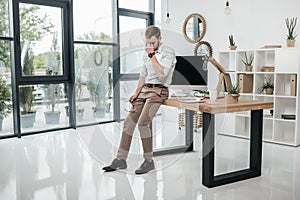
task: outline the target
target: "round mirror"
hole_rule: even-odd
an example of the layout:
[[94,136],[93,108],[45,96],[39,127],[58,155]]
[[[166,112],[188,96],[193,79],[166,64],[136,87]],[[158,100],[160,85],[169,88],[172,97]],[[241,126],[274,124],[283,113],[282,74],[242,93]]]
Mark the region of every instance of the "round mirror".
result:
[[206,22],[203,16],[199,14],[195,13],[193,13],[186,17],[186,18],[184,22],[183,29],[183,33],[186,40],[192,43],[196,43],[200,41],[204,36],[206,31]]
[[209,42],[205,41],[200,41],[200,42],[196,44],[194,51],[194,55],[197,56],[205,56],[212,57],[213,53],[213,51],[212,47]]

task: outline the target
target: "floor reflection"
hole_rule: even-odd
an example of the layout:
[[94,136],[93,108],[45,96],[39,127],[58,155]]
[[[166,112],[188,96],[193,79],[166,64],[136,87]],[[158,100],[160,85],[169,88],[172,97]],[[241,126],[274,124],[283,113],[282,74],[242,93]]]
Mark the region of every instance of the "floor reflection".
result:
[[[138,199],[160,200],[164,199],[227,200],[250,200],[254,199],[263,200],[269,199],[276,200],[286,199],[297,200],[300,194],[300,147],[296,148],[268,143],[263,143],[263,168],[261,177],[251,179],[215,188],[209,189],[202,185],[201,180],[202,176],[201,147],[201,136],[199,132],[195,133],[195,151],[183,154],[175,154],[155,157],[156,170],[152,173],[141,175],[134,175],[134,170],[142,163],[142,156],[139,152],[139,147],[133,147],[132,152],[137,152],[130,155],[128,162],[128,169],[121,171],[105,173],[101,170],[102,166],[109,163],[115,154],[116,146],[119,139],[118,127],[110,124],[81,129],[76,131],[72,130],[48,133],[36,136],[29,136],[4,140],[0,140],[0,199],[7,200],[77,200]],[[247,166],[249,161],[248,155],[249,141],[242,139],[223,136],[219,136],[216,145],[216,173],[224,172]]]

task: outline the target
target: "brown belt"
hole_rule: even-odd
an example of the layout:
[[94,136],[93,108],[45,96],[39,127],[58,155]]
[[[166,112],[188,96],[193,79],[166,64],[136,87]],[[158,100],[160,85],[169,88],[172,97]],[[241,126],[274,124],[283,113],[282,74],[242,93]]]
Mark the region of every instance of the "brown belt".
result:
[[154,87],[161,88],[168,88],[162,84],[144,84],[144,87],[147,88],[156,88]]

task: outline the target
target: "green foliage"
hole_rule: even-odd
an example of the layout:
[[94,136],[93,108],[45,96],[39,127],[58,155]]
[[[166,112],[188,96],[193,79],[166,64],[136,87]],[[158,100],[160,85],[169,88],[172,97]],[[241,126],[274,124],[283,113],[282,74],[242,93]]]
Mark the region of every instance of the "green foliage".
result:
[[38,6],[31,6],[29,7],[25,4],[20,4],[20,32],[22,36],[22,41],[20,42],[24,42],[24,38],[30,41],[36,41],[42,39],[47,33],[51,32],[51,31],[54,26],[48,19],[48,18],[47,14],[42,17],[40,17],[39,13],[40,7]]
[[246,58],[242,59],[242,63],[243,62],[245,66],[252,66],[254,58],[254,56],[255,55],[251,54],[250,55],[248,58],[246,51],[245,53],[245,57]]
[[235,46],[235,44],[234,40],[233,35],[229,35],[229,40],[230,46]]
[[228,90],[228,94],[239,94],[240,92],[240,90],[238,86],[237,85],[233,85],[229,87]]
[[[33,86],[21,86],[19,90],[20,104],[22,110],[22,114],[24,114],[32,112],[32,106],[34,98],[33,91]],[[28,49],[26,53],[24,58],[23,69],[23,74],[26,75],[32,75],[33,73],[33,63],[34,57],[33,53],[31,49]]]
[[11,92],[10,87],[7,83],[3,76],[0,76],[0,115],[4,116],[2,117],[7,117],[10,112],[11,114]]
[[296,24],[297,24],[297,17],[294,17],[289,20],[287,17],[285,20],[286,26],[288,30],[287,39],[291,40],[295,40],[295,39],[297,36],[294,32]]
[[194,90],[192,91],[196,91],[202,94],[206,94],[207,96],[209,94],[209,90]]
[[261,87],[260,92],[262,92],[266,89],[270,88],[274,89],[274,84],[271,78],[272,77],[269,78],[264,80],[264,81]]
[[42,53],[44,54],[40,54],[36,56],[35,57],[34,62],[34,66],[37,68],[46,68],[46,64],[45,64],[47,59],[46,57],[46,53]]

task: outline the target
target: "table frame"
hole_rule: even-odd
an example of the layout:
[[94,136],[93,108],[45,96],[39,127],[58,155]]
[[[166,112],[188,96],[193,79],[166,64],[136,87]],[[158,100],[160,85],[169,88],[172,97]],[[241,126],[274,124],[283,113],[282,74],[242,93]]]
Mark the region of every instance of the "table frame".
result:
[[250,142],[250,161],[249,168],[232,172],[227,173],[215,176],[214,173],[214,162],[215,154],[214,150],[215,140],[215,132],[214,127],[215,115],[208,113],[203,113],[203,139],[202,148],[203,152],[202,165],[202,176],[203,178],[202,183],[209,188],[214,187],[247,179],[257,177],[261,175],[262,149],[262,138],[263,116],[263,110],[251,110],[251,119]]
[[[177,147],[162,149],[154,152],[154,155],[162,155],[189,151],[193,151],[193,117],[194,111],[199,111],[203,113],[202,142],[202,151],[203,155],[202,160],[202,184],[210,188],[256,177],[261,176],[262,150],[263,119],[263,109],[269,108],[273,108],[273,103],[269,102],[249,100],[240,100],[239,103],[226,103],[226,99],[215,104],[210,102],[202,104],[197,103],[193,104],[187,104],[181,103],[175,99],[164,103],[164,105],[185,109],[185,134],[186,140],[185,145]],[[251,110],[250,140],[250,156],[249,158],[250,162],[248,168],[227,173],[216,175],[214,171],[215,149],[215,114],[221,113],[232,112],[246,111]]]

